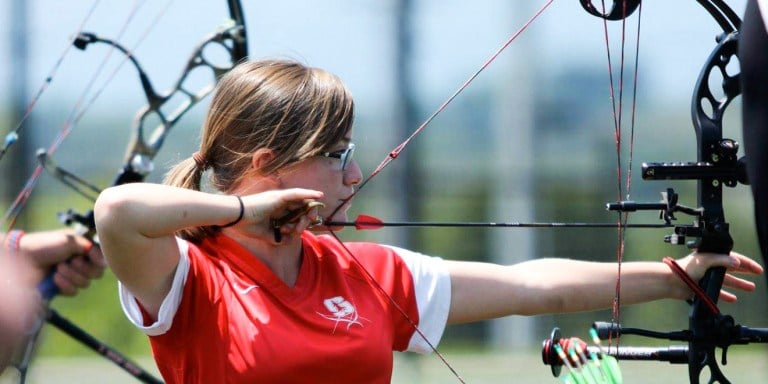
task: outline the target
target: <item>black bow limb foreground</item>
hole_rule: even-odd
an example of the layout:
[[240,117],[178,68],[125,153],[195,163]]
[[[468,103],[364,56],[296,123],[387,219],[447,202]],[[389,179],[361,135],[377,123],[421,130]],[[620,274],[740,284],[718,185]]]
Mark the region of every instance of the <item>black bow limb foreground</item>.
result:
[[[695,209],[677,204],[679,197],[672,189],[668,189],[661,205],[629,202],[609,203],[609,209],[624,212],[648,209],[661,211],[661,217],[668,223],[676,220],[675,213],[681,213],[693,217],[692,224],[674,225],[674,233],[664,238],[670,244],[684,244],[702,253],[729,254],[733,247],[733,241],[723,207],[723,186],[733,187],[753,181],[757,209],[765,211],[766,160],[765,149],[768,144],[768,127],[764,103],[768,98],[765,92],[768,82],[766,49],[760,52],[755,60],[763,63],[762,69],[736,73],[728,65],[743,63],[740,59],[741,20],[723,1],[715,0],[708,1],[698,0],[724,31],[717,37],[717,44],[701,71],[695,87],[691,108],[693,124],[697,142],[697,160],[689,162],[659,162],[643,164],[642,176],[644,180],[696,180],[698,197]],[[594,323],[593,328],[603,339],[616,338],[626,334],[684,342],[688,344],[660,348],[626,347],[611,349],[608,353],[620,360],[656,360],[688,365],[689,383],[698,384],[705,370],[709,371],[708,383],[730,383],[720,368],[717,355],[718,348],[722,351],[720,363],[726,365],[728,348],[733,345],[768,342],[768,328],[751,328],[738,324],[732,316],[722,313],[716,306],[725,275],[725,267],[709,268],[698,284],[700,295],[695,296],[691,303],[688,329],[674,332],[659,332],[635,328],[625,328],[613,323]],[[752,143],[748,144],[750,159],[738,157],[739,144],[734,140],[723,137],[723,117],[726,109],[742,91],[742,84],[748,84],[745,88],[751,93],[746,99],[745,107],[752,115],[745,114],[745,140],[757,140],[760,150]],[[615,1],[611,12],[597,12],[588,0],[583,0],[582,4],[589,13],[608,19],[617,19],[617,13],[626,17],[640,1]],[[544,342],[543,356],[545,363],[558,367],[564,364],[550,347],[559,341],[559,331]],[[766,221],[767,213],[758,218],[759,235],[765,252]],[[763,152],[757,157],[761,163],[750,166],[754,152]],[[710,88],[718,76],[721,80],[718,89]],[[768,38],[763,38],[760,43],[768,47]],[[756,108],[757,100],[762,100],[762,108]],[[752,4],[753,16],[758,13]]]
[[[205,38],[192,52],[183,71],[172,87],[164,92],[157,92],[147,74],[133,53],[118,42],[85,32],[79,34],[72,43],[77,47],[84,50],[90,45],[96,43],[106,44],[121,52],[137,71],[147,102],[137,113],[131,130],[132,136],[127,148],[123,163],[111,186],[143,181],[154,169],[153,161],[171,130],[185,114],[213,91],[219,79],[239,62],[246,58],[248,54],[245,20],[239,0],[227,0],[231,21]],[[92,210],[82,215],[71,210],[58,216],[67,225],[80,224],[88,236],[92,237],[96,233]],[[53,167],[53,176],[69,185],[73,185],[73,180],[77,181],[76,185],[85,186],[93,191],[93,187],[59,167]],[[195,90],[188,82],[189,74],[202,70],[209,70],[211,82]],[[204,53],[212,45],[219,46],[227,52],[229,59],[226,64],[209,61]],[[154,115],[159,124],[149,133],[146,126]],[[43,165],[52,160],[45,153],[37,155]],[[169,104],[178,102],[182,101],[168,112]]]

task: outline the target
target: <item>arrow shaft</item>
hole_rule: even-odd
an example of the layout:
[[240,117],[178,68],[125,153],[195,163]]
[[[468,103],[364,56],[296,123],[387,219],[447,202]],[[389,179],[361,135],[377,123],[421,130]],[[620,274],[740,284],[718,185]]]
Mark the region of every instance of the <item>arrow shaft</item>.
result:
[[328,226],[347,226],[370,227],[480,227],[503,228],[668,228],[672,226],[668,224],[629,224],[607,223],[559,223],[555,222],[549,223],[494,222],[394,222],[370,222],[366,221],[344,222],[337,222],[336,221],[323,223]]

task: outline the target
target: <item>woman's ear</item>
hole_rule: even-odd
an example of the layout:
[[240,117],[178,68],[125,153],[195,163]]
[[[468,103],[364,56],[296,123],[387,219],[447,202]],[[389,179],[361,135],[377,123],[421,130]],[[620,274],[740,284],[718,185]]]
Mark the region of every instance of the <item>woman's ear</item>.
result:
[[250,166],[245,172],[239,180],[238,185],[233,186],[232,191],[236,191],[241,194],[250,194],[259,192],[270,189],[274,189],[279,183],[279,176],[276,171],[268,171],[269,164],[276,158],[276,154],[273,150],[261,148],[252,153],[250,162]]
[[251,161],[251,165],[252,171],[259,175],[264,176],[269,176],[269,172],[264,171],[270,163],[275,159],[276,155],[274,151],[266,148],[262,148],[255,151],[252,156]]

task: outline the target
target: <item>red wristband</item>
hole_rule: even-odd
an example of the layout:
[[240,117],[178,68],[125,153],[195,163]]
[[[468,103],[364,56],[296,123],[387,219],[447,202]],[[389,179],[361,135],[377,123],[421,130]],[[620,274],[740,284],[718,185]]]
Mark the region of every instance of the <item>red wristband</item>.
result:
[[89,241],[83,248],[83,254],[88,255],[93,247],[93,242]]
[[21,239],[24,235],[26,233],[22,230],[15,229],[7,233],[4,240],[4,244],[5,248],[13,254],[19,252]]
[[720,311],[717,306],[698,285],[683,269],[672,257],[664,257],[663,262],[668,265],[671,269],[694,293],[709,309],[714,315],[718,315]]

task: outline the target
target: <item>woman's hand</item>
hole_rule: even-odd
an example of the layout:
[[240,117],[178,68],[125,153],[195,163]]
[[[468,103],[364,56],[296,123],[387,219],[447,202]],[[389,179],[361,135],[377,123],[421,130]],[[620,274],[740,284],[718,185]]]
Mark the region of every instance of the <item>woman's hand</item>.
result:
[[[245,212],[242,220],[233,227],[246,232],[250,236],[278,242],[275,238],[297,235],[319,220],[318,207],[313,209],[311,203],[324,197],[322,192],[306,189],[295,188],[282,190],[272,190],[250,195],[242,196]],[[296,219],[282,220],[286,215],[296,214]],[[279,236],[275,236],[275,230],[280,232]],[[278,223],[277,228],[274,223]]]
[[[741,254],[732,252],[728,255],[695,252],[683,258],[676,261],[693,280],[698,282],[704,275],[707,269],[714,267],[726,267],[728,272],[725,276],[722,286],[749,292],[754,291],[756,286],[753,282],[737,277],[733,274],[748,274],[757,275],[763,273],[763,267],[753,260]],[[719,299],[723,301],[732,303],[737,301],[737,296],[734,294],[725,290],[721,290]],[[679,280],[684,289],[684,299],[691,298],[692,291]]]

